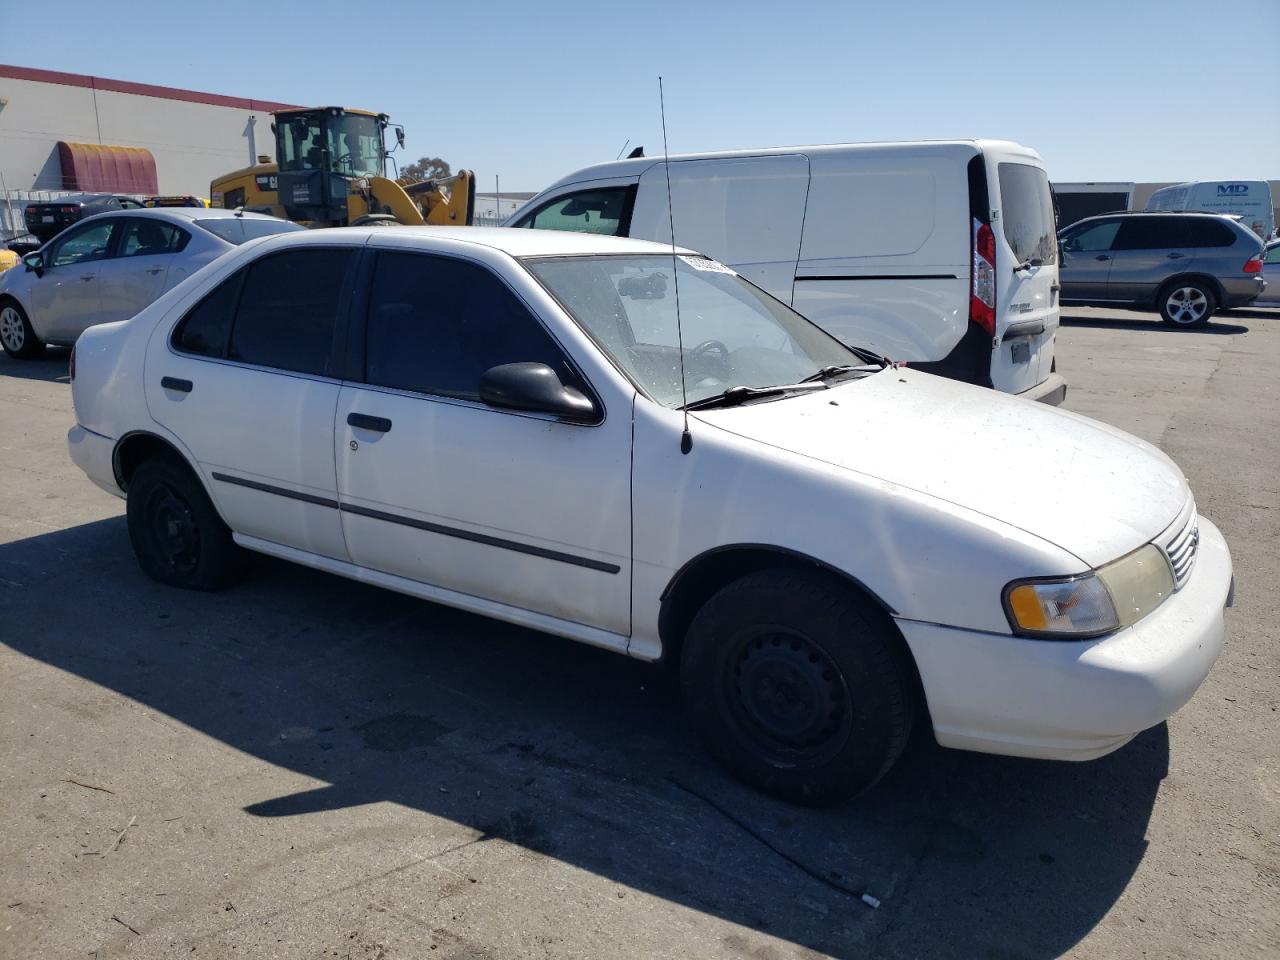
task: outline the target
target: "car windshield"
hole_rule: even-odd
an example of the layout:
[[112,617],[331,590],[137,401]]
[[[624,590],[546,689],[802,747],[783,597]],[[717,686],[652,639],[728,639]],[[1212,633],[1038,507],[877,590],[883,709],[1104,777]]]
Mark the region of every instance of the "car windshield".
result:
[[225,241],[237,245],[259,237],[305,229],[297,224],[283,220],[230,217],[194,220],[196,225]]
[[[727,267],[703,257],[658,254],[530,258],[524,263],[581,325],[646,394],[668,407],[679,407],[686,401],[681,385],[681,341],[688,403],[695,403],[736,387],[760,388],[797,383],[833,366],[857,366],[864,362],[848,348],[780,302],[750,284]],[[677,337],[675,281],[678,280],[682,337]]]

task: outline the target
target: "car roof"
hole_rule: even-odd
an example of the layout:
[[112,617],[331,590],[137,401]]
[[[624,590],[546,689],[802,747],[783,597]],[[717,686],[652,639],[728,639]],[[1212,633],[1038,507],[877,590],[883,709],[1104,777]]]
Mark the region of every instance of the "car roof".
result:
[[1074,226],[1094,220],[1136,217],[1183,217],[1222,220],[1234,223],[1240,223],[1241,217],[1237,215],[1205,211],[1117,211],[1108,213],[1098,214],[1076,220],[1066,226]]
[[282,219],[270,215],[245,211],[238,215],[235,211],[218,208],[177,207],[157,207],[136,209],[114,210],[98,214],[94,217],[137,217],[176,221],[192,221],[214,219],[225,219],[240,216],[244,219],[265,220],[277,220]]
[[[311,243],[332,243],[337,235],[346,243],[361,244],[372,238],[419,238],[425,241],[441,239],[469,243],[502,251],[514,257],[561,256],[577,256],[597,254],[672,254],[673,246],[650,241],[565,231],[493,227],[392,226],[329,228],[284,234],[273,239],[276,246]],[[677,253],[690,256],[696,252],[682,247],[675,247]]]

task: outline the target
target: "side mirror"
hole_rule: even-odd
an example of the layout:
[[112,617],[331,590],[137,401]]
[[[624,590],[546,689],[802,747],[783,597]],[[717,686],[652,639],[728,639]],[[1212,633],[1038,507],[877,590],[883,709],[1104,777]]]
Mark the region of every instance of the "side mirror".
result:
[[37,277],[43,276],[44,268],[43,254],[39,252],[32,252],[23,257],[23,262],[27,271],[36,273]]
[[401,149],[405,146],[405,132],[403,126],[397,126],[395,129],[395,133],[397,144]]
[[481,375],[479,389],[481,401],[492,406],[554,415],[562,419],[575,422],[593,422],[599,417],[593,402],[577,389],[563,385],[554,370],[545,364],[533,362],[518,362],[495,366]]

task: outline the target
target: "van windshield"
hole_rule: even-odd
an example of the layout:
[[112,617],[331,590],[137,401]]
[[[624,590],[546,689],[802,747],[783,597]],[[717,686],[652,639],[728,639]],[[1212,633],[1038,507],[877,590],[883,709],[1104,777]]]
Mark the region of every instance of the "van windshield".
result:
[[[742,279],[729,268],[701,256],[684,256],[674,257],[662,254],[531,258],[524,263],[582,327],[646,394],[670,408],[684,403],[681,381],[682,358],[688,403],[696,403],[735,387],[760,388],[797,383],[830,367],[864,363],[859,356],[782,303]],[[682,339],[677,337],[675,282],[678,278]]]
[[1019,264],[1038,259],[1043,264],[1055,264],[1057,257],[1056,235],[1053,202],[1047,177],[1041,168],[1019,163],[999,163],[998,168],[1002,221],[1005,236]]

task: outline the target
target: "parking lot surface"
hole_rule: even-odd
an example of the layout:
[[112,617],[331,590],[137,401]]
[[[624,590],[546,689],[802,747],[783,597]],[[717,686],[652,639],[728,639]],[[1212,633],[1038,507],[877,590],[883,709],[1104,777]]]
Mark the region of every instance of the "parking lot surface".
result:
[[63,439],[72,418],[64,352],[35,363],[0,362],[0,957],[213,957],[298,958],[753,957],[1272,957],[1280,955],[1280,327],[1280,311],[1236,310],[1202,331],[1168,330],[1146,314],[1070,309],[1058,337],[1059,368],[1071,384],[1066,406],[1156,442],[1187,472],[1201,510],[1221,527],[1232,548],[1237,582],[1225,653],[1190,705],[1113,755],[1084,765],[1029,761],[942,750],[919,734],[898,767],[866,798],[828,811],[797,809],[742,789],[710,764],[687,730],[671,673],[610,654],[266,559],[236,588],[210,595],[174,591],[145,579],[132,559],[120,502],[95,489],[68,460]]

